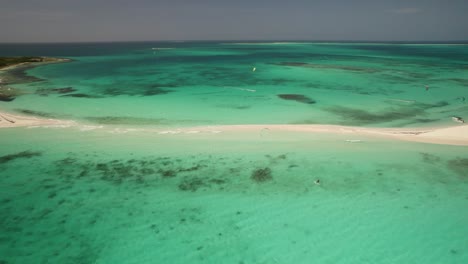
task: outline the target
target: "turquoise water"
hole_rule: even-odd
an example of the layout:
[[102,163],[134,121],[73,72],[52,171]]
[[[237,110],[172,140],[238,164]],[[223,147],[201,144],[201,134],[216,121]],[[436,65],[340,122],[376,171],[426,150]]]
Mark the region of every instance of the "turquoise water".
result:
[[[7,129],[1,131],[3,140],[0,161],[2,191],[0,195],[2,218],[0,251],[4,263],[309,263],[465,263],[468,259],[468,213],[468,164],[466,147],[446,146],[373,140],[360,144],[343,144],[344,137],[300,134],[243,135],[241,141],[236,133],[224,135],[161,135],[138,132],[117,135],[102,131],[80,131],[76,129],[37,129]],[[312,183],[317,179],[321,180],[320,186]]]
[[[35,82],[15,85],[23,95],[8,104],[3,104],[2,108],[17,112],[32,111],[50,117],[76,119],[94,124],[181,126],[225,124],[333,124],[387,127],[448,125],[452,123],[451,116],[468,116],[468,106],[466,102],[468,79],[468,45],[438,45],[298,43],[283,44],[253,43],[141,43],[137,44],[105,44],[76,47],[65,45],[39,49],[36,54],[60,55],[74,60],[73,62],[43,66],[28,70],[27,74],[43,79]],[[302,96],[310,101],[286,100],[280,94],[292,94]],[[74,92],[60,93],[53,89],[72,88]],[[5,48],[5,53],[13,53]]]
[[[466,117],[467,107],[461,97],[466,97],[467,46],[449,45],[319,44],[153,43],[73,44],[0,46],[0,53],[72,57],[73,62],[43,66],[27,70],[28,78],[17,72],[6,76],[17,83],[8,85],[21,92],[12,102],[0,102],[0,109],[19,113],[70,119],[99,126],[49,127],[0,129],[0,263],[328,263],[468,263],[468,151],[467,147],[404,142],[353,135],[360,143],[346,142],[350,135],[276,131],[161,134],[149,128],[226,124],[276,124],[320,123],[384,127],[451,125],[451,115]],[[81,97],[65,96],[79,93]]]

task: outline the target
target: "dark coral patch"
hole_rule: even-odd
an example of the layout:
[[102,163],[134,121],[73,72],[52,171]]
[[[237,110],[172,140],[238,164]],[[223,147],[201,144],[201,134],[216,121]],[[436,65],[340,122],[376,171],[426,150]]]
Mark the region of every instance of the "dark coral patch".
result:
[[272,174],[272,172],[270,168],[264,168],[262,169],[257,169],[253,171],[250,178],[256,182],[261,183],[272,180],[273,179]]
[[18,153],[1,156],[0,157],[0,164],[6,163],[16,159],[25,158],[30,158],[38,156],[40,156],[43,154],[40,152],[27,151],[23,151]]
[[68,97],[81,98],[85,98],[92,99],[101,98],[100,96],[92,95],[81,93],[76,93],[72,94],[69,94],[61,95],[61,97]]
[[147,96],[162,95],[167,94],[173,92],[172,90],[169,90],[161,88],[153,88],[151,89],[147,89],[144,91],[143,91],[141,95],[143,96]]
[[53,115],[49,113],[38,111],[26,109],[15,109],[15,111],[16,111],[23,114],[36,116],[41,117],[50,118],[54,118],[54,115]]
[[205,182],[201,179],[197,177],[193,177],[195,178],[184,178],[182,181],[178,186],[179,189],[183,191],[190,191],[194,192],[198,190],[200,188],[204,186],[205,186]]
[[419,108],[403,107],[395,109],[390,109],[386,111],[379,112],[373,111],[367,111],[360,109],[351,108],[349,107],[337,106],[324,109],[333,114],[337,115],[341,117],[345,120],[344,124],[359,125],[364,125],[368,124],[389,122],[397,120],[409,118],[424,114],[424,109]]
[[447,163],[448,168],[449,168],[458,174],[463,177],[468,178],[468,158],[455,158],[457,159],[449,160]]
[[290,100],[306,104],[315,104],[316,102],[315,100],[308,97],[304,95],[298,94],[278,94],[277,96],[282,99],[286,100]]
[[46,96],[50,94],[64,94],[71,93],[76,91],[77,90],[72,87],[65,87],[61,88],[46,88],[38,89],[35,93],[43,96]]

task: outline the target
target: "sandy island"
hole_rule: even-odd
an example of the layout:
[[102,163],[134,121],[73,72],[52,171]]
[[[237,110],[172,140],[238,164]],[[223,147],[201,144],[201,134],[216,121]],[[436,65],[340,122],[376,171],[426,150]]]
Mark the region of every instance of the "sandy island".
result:
[[[368,136],[410,141],[430,143],[468,146],[468,125],[462,124],[450,127],[436,128],[371,128],[331,125],[272,125],[267,124],[263,125],[222,125],[214,126],[186,127],[180,128],[177,130],[186,133],[197,132],[231,132],[258,133],[264,131],[268,131],[272,132],[277,131],[308,133],[319,133],[356,136]],[[0,128],[24,127],[41,126],[81,126],[74,121],[42,118],[30,116],[25,116],[2,112],[0,112]],[[348,140],[351,141],[360,142],[360,140]]]

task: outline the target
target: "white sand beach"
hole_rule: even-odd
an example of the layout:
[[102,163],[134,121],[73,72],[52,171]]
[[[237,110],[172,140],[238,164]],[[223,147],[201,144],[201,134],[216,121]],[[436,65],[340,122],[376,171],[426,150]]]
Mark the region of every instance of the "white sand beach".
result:
[[0,128],[24,127],[33,126],[39,126],[62,125],[72,125],[76,122],[67,120],[49,119],[30,116],[26,116],[8,113],[4,112],[0,112]]
[[[281,125],[269,124],[263,125],[223,125],[213,126],[187,127],[179,128],[178,131],[188,134],[193,134],[189,131],[206,132],[227,133],[231,132],[252,133],[258,133],[263,131],[276,132],[282,132],[317,133],[348,135],[353,136],[367,136],[428,143],[468,146],[468,125],[458,125],[451,127],[429,128],[371,128],[333,125]],[[68,120],[50,119],[0,112],[0,128],[40,126],[61,125],[68,126],[79,125],[78,123]]]

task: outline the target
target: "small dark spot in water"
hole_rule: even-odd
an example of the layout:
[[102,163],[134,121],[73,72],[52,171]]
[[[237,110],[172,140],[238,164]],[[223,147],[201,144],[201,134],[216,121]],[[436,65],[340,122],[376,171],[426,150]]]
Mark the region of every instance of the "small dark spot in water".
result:
[[85,98],[92,99],[101,98],[101,96],[92,95],[81,93],[76,93],[72,94],[65,94],[60,96],[63,97],[68,97],[81,98]]
[[0,156],[0,164],[6,163],[12,161],[16,159],[26,158],[30,158],[40,156],[43,154],[41,152],[25,151],[24,151],[13,154],[5,155],[4,156]]
[[239,215],[241,214],[241,211],[237,211],[236,214]]
[[253,171],[250,178],[256,182],[261,183],[272,180],[273,178],[271,174],[272,174],[272,172],[270,168],[265,168],[261,169],[257,169]]
[[418,123],[429,123],[438,121],[440,119],[431,119],[423,118],[419,118],[414,120]]
[[451,248],[450,253],[454,255],[458,253],[458,251],[454,249],[452,249]]
[[56,187],[56,185],[54,184],[46,184],[42,186],[44,190],[45,189],[51,189]]
[[277,96],[282,99],[286,100],[290,100],[306,104],[315,104],[316,102],[316,101],[304,95],[298,94],[278,94]]
[[183,168],[179,169],[179,172],[187,172],[196,171],[204,167],[205,167],[205,166],[198,164],[195,166],[194,166],[187,168]]
[[40,95],[46,96],[50,94],[65,94],[69,93],[74,92],[77,90],[72,87],[65,87],[61,88],[45,88],[39,89],[35,92]]
[[199,246],[198,248],[197,246],[197,251],[199,251],[203,249],[203,246]]
[[449,160],[447,163],[448,168],[452,170],[462,177],[464,178],[468,178],[468,158],[457,158],[455,159]]
[[222,236],[223,234],[222,233],[218,233],[218,236]]
[[98,163],[97,165],[96,163],[96,168],[97,170],[106,171],[108,170],[108,168],[107,164],[102,163]]
[[428,153],[420,153],[421,156],[423,161],[427,163],[432,164],[437,163],[441,161],[441,158],[435,155]]
[[51,199],[56,197],[57,195],[57,193],[55,192],[51,192],[50,194],[49,192],[48,198]]
[[244,105],[240,106],[236,106],[235,109],[237,109],[242,110],[251,108],[251,106],[247,105]]
[[142,96],[147,96],[162,95],[167,94],[175,91],[171,90],[169,90],[161,88],[156,87],[152,87],[154,88],[147,89],[143,91]]
[[223,179],[210,179],[209,182],[216,184],[223,184],[227,182]]
[[200,188],[204,186],[205,186],[205,184],[202,179],[201,179],[197,177],[193,178],[184,178],[180,184],[178,186],[179,189],[183,191],[190,191],[194,192],[198,190]]
[[39,217],[41,219],[47,216],[54,211],[51,209],[46,208],[48,209],[43,209],[40,214]]
[[177,175],[176,171],[172,170],[161,170],[159,171],[163,177],[167,178],[171,177],[175,177]]
[[344,120],[345,120],[344,124],[360,125],[364,125],[368,124],[390,122],[396,120],[402,119],[406,119],[420,115],[424,114],[424,109],[416,107],[405,106],[403,107],[388,109],[384,111],[379,112],[373,111],[369,111],[347,107],[342,106],[326,107],[324,110],[330,113],[340,116]]
[[32,110],[26,109],[15,109],[15,111],[20,113],[23,114],[36,116],[41,117],[49,118],[53,118],[56,117],[52,114],[44,112]]

